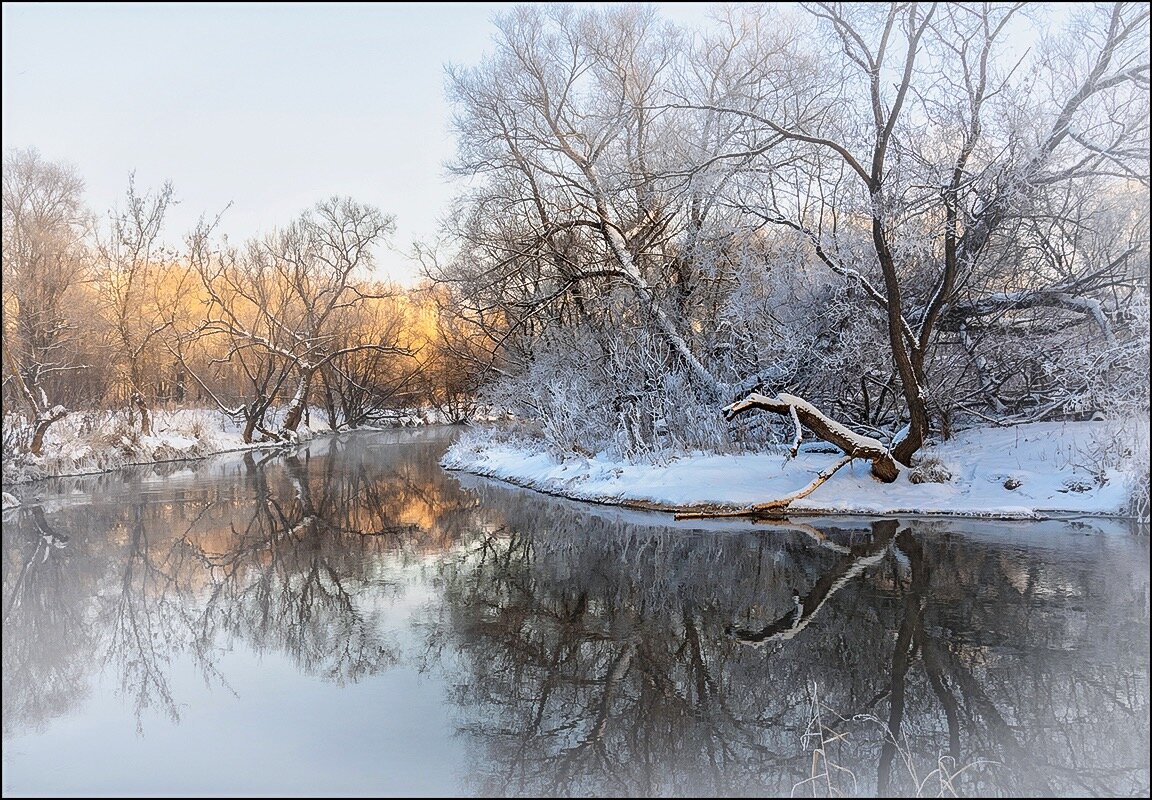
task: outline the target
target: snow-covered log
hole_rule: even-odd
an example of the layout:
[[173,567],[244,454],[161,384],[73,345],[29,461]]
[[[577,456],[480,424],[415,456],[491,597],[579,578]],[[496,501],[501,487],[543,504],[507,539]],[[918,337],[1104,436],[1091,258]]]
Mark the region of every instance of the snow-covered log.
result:
[[[874,438],[858,434],[842,424],[828,417],[807,401],[793,395],[782,393],[773,398],[754,392],[742,399],[725,407],[723,411],[726,419],[730,420],[747,410],[758,408],[796,419],[821,439],[838,447],[851,459],[859,458],[869,460],[872,464],[871,473],[876,479],[888,483],[895,481],[899,474],[899,466],[883,443]],[[809,487],[805,487],[808,491],[790,499],[796,499],[809,493],[826,480],[831,474]]]
[[853,460],[853,456],[845,455],[823,470],[808,484],[800,489],[770,501],[747,508],[735,511],[710,511],[682,512],[676,514],[676,519],[690,519],[728,517],[740,517],[764,515],[771,515],[788,507],[792,502],[806,497],[826,482],[838,471]]

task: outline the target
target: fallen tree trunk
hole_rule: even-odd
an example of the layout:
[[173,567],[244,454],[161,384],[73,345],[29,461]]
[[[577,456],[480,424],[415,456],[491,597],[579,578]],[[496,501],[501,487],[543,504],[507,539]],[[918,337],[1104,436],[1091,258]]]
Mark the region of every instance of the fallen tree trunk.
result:
[[[887,448],[879,440],[859,434],[825,415],[811,404],[801,398],[781,392],[774,399],[754,392],[742,399],[725,407],[723,411],[726,419],[731,420],[747,410],[758,408],[791,418],[811,431],[820,439],[841,448],[849,459],[861,458],[871,461],[871,473],[876,479],[886,483],[894,482],[899,474],[900,468]],[[806,495],[825,481],[814,481],[804,494],[795,493],[787,498],[788,502]],[[798,442],[793,444],[793,456],[797,452]],[[772,507],[783,507],[775,503],[764,505]],[[836,464],[837,469],[844,464]]]
[[841,468],[852,461],[852,456],[845,455],[830,466],[822,471],[808,484],[804,487],[774,500],[747,508],[733,511],[692,511],[682,512],[675,515],[675,519],[696,519],[726,517],[769,516],[788,507],[793,501],[804,498],[829,479]]
[[676,519],[693,519],[723,517],[750,517],[775,516],[790,506],[792,502],[806,497],[830,479],[837,471],[857,458],[871,461],[871,473],[875,479],[888,483],[894,482],[899,475],[900,467],[884,444],[878,440],[855,432],[825,415],[810,403],[793,395],[782,393],[773,398],[754,392],[742,399],[727,406],[723,410],[726,419],[731,420],[748,409],[758,408],[791,418],[796,430],[790,453],[793,458],[798,454],[803,432],[801,427],[806,427],[823,440],[841,449],[846,454],[818,474],[805,486],[786,495],[767,502],[739,509],[686,510],[676,513]]

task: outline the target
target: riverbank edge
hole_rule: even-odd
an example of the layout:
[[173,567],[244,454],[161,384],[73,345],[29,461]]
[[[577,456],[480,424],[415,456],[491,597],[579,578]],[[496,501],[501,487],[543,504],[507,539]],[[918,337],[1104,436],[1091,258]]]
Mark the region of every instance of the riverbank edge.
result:
[[[160,409],[153,412],[153,432],[147,435],[130,425],[118,411],[93,412],[95,423],[78,414],[69,417],[52,428],[42,456],[5,452],[0,470],[0,487],[13,490],[49,479],[79,477],[106,474],[120,469],[155,465],[193,463],[227,453],[288,451],[316,440],[357,431],[388,431],[444,424],[431,409],[410,409],[398,412],[397,423],[333,429],[323,424],[305,425],[291,438],[244,443],[235,420],[217,409],[184,408],[172,410]],[[311,409],[313,417],[321,417],[319,410]]]
[[542,487],[533,483],[478,470],[444,466],[446,471],[473,475],[548,496],[581,503],[677,515],[699,515],[703,518],[728,519],[745,519],[765,522],[784,521],[796,517],[811,518],[827,517],[840,518],[874,518],[878,516],[890,516],[937,519],[974,519],[994,521],[1067,521],[1079,518],[1141,522],[1130,515],[1092,511],[1052,510],[1039,509],[1031,513],[936,511],[912,508],[894,507],[886,511],[854,511],[816,506],[797,508],[787,507],[775,512],[758,512],[733,504],[706,503],[679,505],[632,499],[601,496],[578,496]]
[[365,426],[353,429],[313,431],[310,435],[294,441],[266,441],[215,449],[177,458],[147,459],[129,460],[95,468],[33,476],[14,480],[4,477],[0,482],[4,494],[3,509],[13,508],[21,503],[12,492],[35,486],[46,481],[61,479],[91,477],[133,468],[196,463],[231,454],[260,453],[271,456],[286,455],[315,443],[342,436],[363,433],[385,433],[433,427],[445,423],[428,423],[419,425]]
[[[787,517],[848,517],[890,515],[942,518],[1032,521],[1094,517],[1148,524],[1147,518],[1134,514],[1133,492],[1139,490],[1141,470],[1148,471],[1137,455],[1126,463],[1096,472],[1096,485],[1089,486],[1090,470],[1068,455],[1088,436],[1099,433],[1086,423],[1037,423],[1007,431],[1003,428],[970,432],[966,440],[925,449],[922,458],[948,464],[955,476],[936,482],[913,482],[908,479],[913,470],[906,470],[894,484],[880,484],[869,477],[866,469],[847,468],[809,496],[773,512],[758,511],[753,507],[795,491],[837,456],[808,453],[792,459],[773,453],[730,455],[686,454],[658,464],[614,461],[606,457],[555,458],[536,442],[492,439],[479,428],[478,435],[459,437],[439,461],[446,470],[476,475],[555,497],[601,505],[674,514],[686,518],[708,517],[771,520]],[[1053,462],[1052,451],[1064,452],[1063,461]]]

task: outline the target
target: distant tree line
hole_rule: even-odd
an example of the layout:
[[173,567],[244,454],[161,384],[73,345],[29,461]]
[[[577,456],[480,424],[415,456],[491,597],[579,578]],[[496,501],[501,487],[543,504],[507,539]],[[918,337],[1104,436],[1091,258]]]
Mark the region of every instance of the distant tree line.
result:
[[47,160],[33,149],[6,152],[3,169],[3,379],[6,455],[42,452],[51,426],[70,414],[95,409],[124,409],[142,434],[152,434],[152,414],[157,405],[215,407],[236,419],[247,442],[293,438],[310,409],[320,409],[334,430],[384,421],[402,409],[435,406],[453,420],[468,416],[473,374],[444,342],[434,286],[400,289],[374,274],[374,250],[393,232],[393,219],[373,208],[339,196],[323,201],[280,228],[235,247],[216,232],[216,224],[204,221],[173,244],[163,225],[175,191],[170,184],[142,192],[130,176],[123,201],[102,219],[84,206],[82,178],[68,165]]

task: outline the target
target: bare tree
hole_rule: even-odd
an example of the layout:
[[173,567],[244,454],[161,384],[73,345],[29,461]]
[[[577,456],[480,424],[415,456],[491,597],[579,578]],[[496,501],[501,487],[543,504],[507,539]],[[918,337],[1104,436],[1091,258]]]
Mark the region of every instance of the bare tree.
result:
[[164,372],[162,338],[174,324],[175,314],[190,286],[190,271],[175,269],[176,254],[164,248],[160,240],[165,213],[172,202],[173,188],[168,182],[153,193],[138,194],[133,176],[130,176],[125,198],[125,209],[111,212],[107,234],[98,240],[98,285],[110,332],[113,361],[119,368],[121,383],[129,400],[139,410],[141,433],[151,435],[151,398],[157,378]]
[[496,20],[500,32],[495,55],[476,69],[450,69],[450,95],[456,103],[460,146],[456,172],[488,177],[472,198],[459,235],[465,246],[453,269],[436,275],[441,279],[458,280],[467,275],[489,288],[469,310],[482,321],[494,289],[516,328],[532,325],[543,310],[553,315],[569,306],[576,315],[588,312],[588,295],[623,289],[679,360],[703,386],[716,390],[718,381],[693,350],[678,314],[666,302],[660,273],[669,261],[666,247],[678,226],[676,202],[658,183],[658,143],[669,125],[650,111],[680,44],[675,30],[660,21],[653,10],[636,8],[577,12],[563,5],[546,8],[523,6]]
[[[696,108],[738,116],[748,123],[749,136],[768,143],[780,138],[809,149],[811,157],[784,168],[776,164],[741,197],[740,209],[809,241],[817,258],[856,287],[882,319],[910,422],[891,447],[896,460],[908,464],[929,434],[937,389],[930,373],[940,334],[950,327],[971,350],[970,327],[982,319],[1039,306],[1087,316],[1099,325],[1105,342],[1113,341],[1104,313],[1093,293],[1114,288],[1139,273],[1138,254],[1147,252],[1147,234],[1130,226],[1109,253],[1094,253],[1069,241],[1068,228],[1097,224],[1087,213],[1085,187],[1106,191],[1132,183],[1147,185],[1147,7],[1118,3],[1077,21],[1075,46],[1063,39],[1038,63],[1022,64],[1008,37],[1023,6],[907,3],[873,6],[818,3],[806,7],[827,33],[826,74],[831,82],[820,87],[830,112],[814,120],[799,120],[792,105],[736,97],[725,104],[690,104]],[[1012,246],[1024,234],[1038,244],[1031,253]],[[1010,265],[1018,277],[1018,291],[1003,291]],[[1053,246],[1063,250],[1063,271],[1053,270]],[[1059,197],[1076,198],[1054,215],[1048,212]],[[994,393],[994,381],[986,375],[980,379],[984,394]]]
[[69,166],[43,160],[36,150],[13,150],[4,155],[3,180],[4,385],[32,417],[28,452],[39,456],[48,428],[69,412],[59,401],[62,375],[86,367],[78,357],[75,345],[77,319],[73,299],[89,265],[84,241],[89,229],[90,217],[82,202],[83,182]]
[[[344,327],[354,312],[368,302],[388,295],[386,291],[367,287],[366,272],[373,264],[373,250],[393,229],[393,221],[374,208],[336,197],[318,204],[285,228],[249,242],[240,250],[209,251],[207,226],[202,226],[190,240],[193,261],[208,299],[204,321],[192,334],[193,340],[208,337],[223,341],[223,353],[214,362],[234,364],[247,376],[250,394],[247,402],[233,407],[210,391],[222,409],[246,419],[245,439],[250,441],[257,430],[271,437],[294,437],[307,407],[315,378],[325,368],[354,353],[374,352],[407,358],[410,351],[391,338],[395,330],[382,329],[370,340],[350,340]],[[265,416],[285,385],[295,383],[278,429],[265,430]],[[204,377],[195,373],[196,380],[207,389]]]

